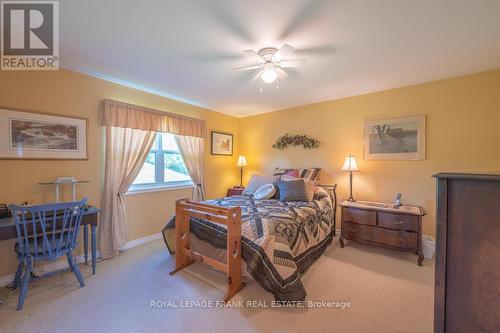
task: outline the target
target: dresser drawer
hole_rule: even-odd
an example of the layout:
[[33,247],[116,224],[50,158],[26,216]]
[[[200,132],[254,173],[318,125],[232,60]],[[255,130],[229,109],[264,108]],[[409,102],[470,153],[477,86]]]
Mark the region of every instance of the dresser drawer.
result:
[[347,222],[343,220],[341,228],[341,233],[342,237],[349,239],[355,239],[369,241],[373,241],[373,231],[374,227]]
[[418,244],[418,234],[414,232],[410,232],[394,230],[391,230],[383,228],[370,226],[351,223],[347,222],[342,222],[342,237],[347,239],[360,240],[393,247],[401,249],[413,250],[417,250]]
[[418,244],[418,234],[413,232],[399,231],[380,228],[374,228],[374,241],[398,248],[405,249],[417,250]]
[[378,225],[383,227],[400,230],[404,230],[418,232],[419,220],[419,216],[387,213],[383,212],[378,212]]
[[377,218],[376,215],[377,213],[374,211],[363,210],[350,208],[343,208],[342,213],[343,211],[343,220],[349,222],[368,225],[376,225]]

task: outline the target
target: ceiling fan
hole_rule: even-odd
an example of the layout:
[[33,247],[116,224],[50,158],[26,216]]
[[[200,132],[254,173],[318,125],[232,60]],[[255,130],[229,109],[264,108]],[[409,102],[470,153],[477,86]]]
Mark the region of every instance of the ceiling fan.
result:
[[[286,77],[288,74],[285,69],[304,66],[306,63],[306,59],[292,59],[286,58],[296,50],[291,46],[285,43],[280,49],[269,47],[263,48],[258,51],[248,50],[243,51],[244,54],[253,59],[257,63],[251,65],[235,68],[233,69],[239,71],[261,69],[252,80],[260,78],[261,82],[272,83],[280,77]],[[261,86],[261,92],[262,90],[262,84]]]

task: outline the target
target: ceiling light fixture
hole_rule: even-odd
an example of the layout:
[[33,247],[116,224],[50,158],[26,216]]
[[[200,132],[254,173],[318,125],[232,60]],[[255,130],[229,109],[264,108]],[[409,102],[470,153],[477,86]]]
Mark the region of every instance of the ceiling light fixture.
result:
[[260,90],[262,93],[263,87],[263,83],[271,84],[271,83],[276,82],[276,88],[278,88],[278,75],[280,80],[289,76],[286,69],[304,66],[306,63],[306,59],[294,59],[288,58],[295,50],[292,46],[285,44],[280,48],[268,47],[260,49],[257,52],[253,50],[248,50],[242,51],[246,56],[253,59],[254,63],[246,66],[234,68],[234,70],[242,71],[253,70],[259,70],[259,72],[255,74],[252,80],[260,79]]
[[271,83],[275,81],[278,75],[275,69],[271,67],[266,69],[261,73],[260,78],[266,83]]

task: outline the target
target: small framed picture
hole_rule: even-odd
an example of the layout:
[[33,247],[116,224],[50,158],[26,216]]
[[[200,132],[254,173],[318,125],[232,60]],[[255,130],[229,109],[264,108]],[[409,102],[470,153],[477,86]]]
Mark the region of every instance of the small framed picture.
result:
[[233,156],[233,135],[231,134],[213,131],[211,133],[211,155],[218,155]]
[[87,160],[87,136],[88,120],[84,118],[69,117],[52,114],[30,111],[10,109],[0,107],[0,159],[40,159],[47,160],[51,159],[66,160]]
[[425,127],[426,119],[425,115],[379,120],[364,121],[364,160],[425,160]]

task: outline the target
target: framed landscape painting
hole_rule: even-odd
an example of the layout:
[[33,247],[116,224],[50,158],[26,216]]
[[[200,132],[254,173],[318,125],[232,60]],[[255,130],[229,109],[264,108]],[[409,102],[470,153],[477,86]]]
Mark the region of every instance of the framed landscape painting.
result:
[[426,119],[425,115],[411,117],[397,118],[382,120],[364,121],[364,160],[425,160],[425,125]]
[[87,129],[88,123],[87,119],[61,116],[52,114],[40,113],[31,111],[17,110],[0,107],[0,159],[76,159],[83,160],[87,159]]
[[233,156],[233,135],[231,134],[223,133],[215,131],[211,131],[211,155],[220,155]]

